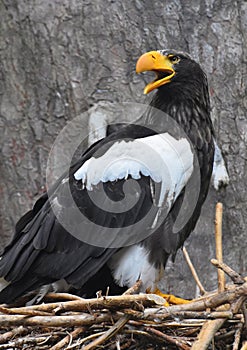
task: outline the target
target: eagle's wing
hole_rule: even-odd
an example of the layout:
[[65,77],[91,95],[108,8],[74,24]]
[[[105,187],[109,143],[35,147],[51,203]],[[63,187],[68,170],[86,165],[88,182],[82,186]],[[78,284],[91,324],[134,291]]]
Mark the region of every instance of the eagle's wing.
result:
[[[99,142],[87,152],[83,156],[71,169],[68,177],[62,177],[49,192],[43,195],[37,202],[32,211],[28,212],[17,224],[16,231],[12,241],[6,248],[0,262],[0,275],[10,284],[0,292],[0,302],[8,302],[28,291],[35,289],[43,285],[63,279],[69,284],[76,288],[80,288],[107,263],[112,255],[122,247],[136,244],[150,235],[165,219],[164,213],[168,214],[176,199],[187,184],[193,170],[193,153],[190,144],[186,138],[176,139],[167,133],[161,134],[147,134],[145,128],[138,131],[132,126]],[[157,219],[159,210],[163,210],[162,217],[162,222]]]

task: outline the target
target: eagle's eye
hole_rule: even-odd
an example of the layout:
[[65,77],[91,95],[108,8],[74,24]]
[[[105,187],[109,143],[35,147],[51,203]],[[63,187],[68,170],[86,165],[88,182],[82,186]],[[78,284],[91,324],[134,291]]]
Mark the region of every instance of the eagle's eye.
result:
[[175,64],[179,62],[180,60],[181,59],[177,56],[170,54],[172,55],[168,55],[169,60],[173,63],[171,64]]

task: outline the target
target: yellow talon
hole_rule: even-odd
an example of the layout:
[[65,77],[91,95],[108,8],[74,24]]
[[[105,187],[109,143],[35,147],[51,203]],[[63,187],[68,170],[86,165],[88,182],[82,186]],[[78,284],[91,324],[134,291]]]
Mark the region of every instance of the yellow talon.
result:
[[183,299],[175,296],[171,294],[166,294],[162,293],[159,289],[157,289],[152,293],[162,297],[167,300],[166,301],[165,306],[169,306],[171,304],[179,305],[180,304],[186,304],[192,302],[189,300]]

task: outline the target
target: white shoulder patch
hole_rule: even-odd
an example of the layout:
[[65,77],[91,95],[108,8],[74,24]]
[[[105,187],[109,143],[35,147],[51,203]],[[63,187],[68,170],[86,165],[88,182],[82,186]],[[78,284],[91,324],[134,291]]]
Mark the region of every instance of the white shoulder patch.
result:
[[76,180],[82,180],[83,185],[90,191],[96,185],[101,182],[114,181],[122,179],[127,179],[129,175],[134,179],[139,179],[142,175],[151,177],[154,182],[161,182],[161,188],[160,197],[158,205],[161,206],[165,200],[170,207],[187,182],[191,175],[193,170],[193,154],[189,143],[186,138],[176,139],[167,133],[165,133],[128,141],[120,141],[116,142],[106,151],[104,155],[98,158],[93,157],[88,160],[75,172],[74,176]]

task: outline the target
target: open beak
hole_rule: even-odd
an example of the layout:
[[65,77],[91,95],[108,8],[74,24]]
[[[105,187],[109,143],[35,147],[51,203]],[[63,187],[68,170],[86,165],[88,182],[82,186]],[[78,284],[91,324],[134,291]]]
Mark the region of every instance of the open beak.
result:
[[163,55],[157,51],[151,51],[142,55],[138,60],[136,66],[136,72],[139,73],[146,71],[154,71],[156,74],[156,79],[148,84],[146,86],[144,90],[144,94],[147,94],[153,90],[161,86],[170,82],[172,77],[175,75],[175,71],[171,62],[168,57]]

